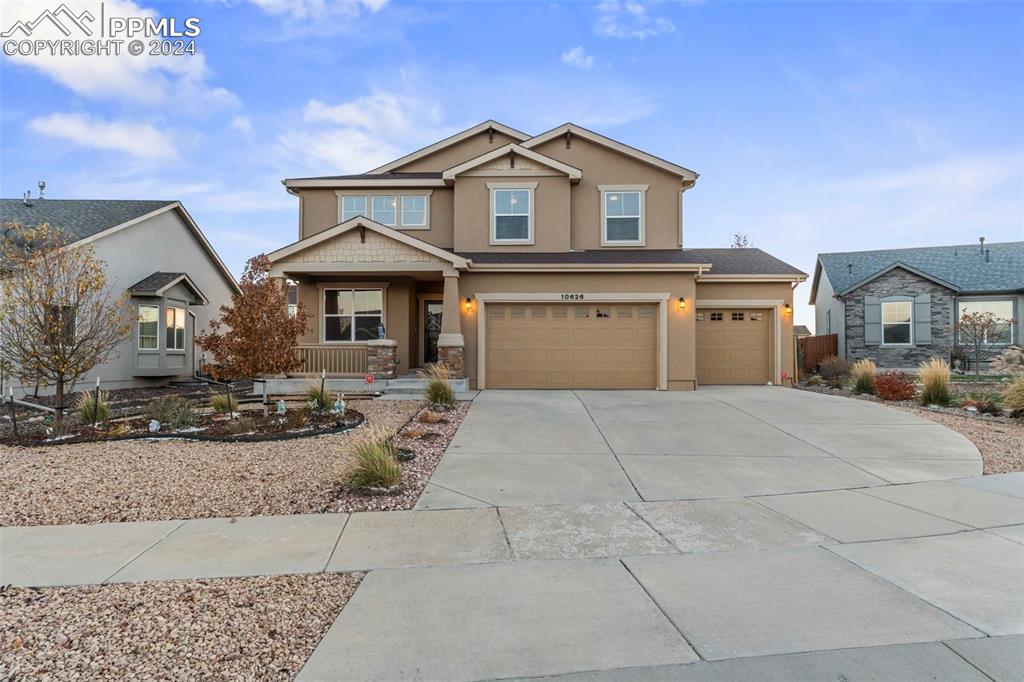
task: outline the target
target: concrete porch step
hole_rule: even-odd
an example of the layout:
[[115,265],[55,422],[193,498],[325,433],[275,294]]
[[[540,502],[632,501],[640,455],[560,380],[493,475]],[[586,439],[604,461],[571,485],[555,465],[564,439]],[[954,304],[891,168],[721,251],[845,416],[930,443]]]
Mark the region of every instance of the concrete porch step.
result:
[[[347,378],[329,378],[325,380],[325,387],[331,392],[348,393],[375,391],[385,394],[416,396],[422,395],[428,383],[426,379],[415,377],[402,377],[388,380],[379,378],[369,387],[363,379]],[[287,378],[271,378],[266,380],[265,389],[272,395],[294,395],[305,394],[311,386],[319,386],[320,378],[291,377]],[[468,378],[448,380],[455,393],[463,393],[469,390]]]

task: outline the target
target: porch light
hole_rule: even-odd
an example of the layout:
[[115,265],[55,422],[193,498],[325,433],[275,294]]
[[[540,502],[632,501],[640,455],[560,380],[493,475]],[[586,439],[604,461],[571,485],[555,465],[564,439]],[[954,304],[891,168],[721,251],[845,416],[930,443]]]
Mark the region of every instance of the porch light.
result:
[[468,312],[472,310],[472,301],[471,297],[467,297],[465,300],[465,308]]
[[788,303],[784,304],[784,309],[786,313],[791,313],[792,311],[792,305]]
[[680,310],[684,310],[686,306],[686,302],[685,297],[679,297],[678,302],[679,308]]

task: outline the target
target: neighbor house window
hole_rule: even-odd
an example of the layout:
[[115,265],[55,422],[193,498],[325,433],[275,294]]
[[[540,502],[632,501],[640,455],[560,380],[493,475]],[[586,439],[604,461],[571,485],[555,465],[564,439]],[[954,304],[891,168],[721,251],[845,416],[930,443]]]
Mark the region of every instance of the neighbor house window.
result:
[[159,307],[154,305],[139,305],[138,332],[138,350],[158,350],[158,345]]
[[166,350],[185,350],[185,318],[186,312],[184,308],[174,307],[168,306],[165,311],[166,345]]
[[427,196],[403,196],[401,199],[401,223],[403,227],[427,227]]
[[360,216],[367,216],[367,198],[364,196],[341,196],[341,217],[340,222],[345,222],[353,218]]
[[494,188],[492,192],[492,243],[532,243],[532,190],[528,188]]
[[[991,333],[987,333],[983,343],[990,344],[1002,344],[1007,345],[1014,342],[1013,326],[1014,310],[1013,302],[1009,300],[1001,301],[962,301],[958,302],[959,314],[961,318],[966,314],[983,313],[990,313],[994,316],[996,324],[994,329]],[[961,334],[960,343],[965,343],[965,340]]]
[[287,283],[287,308],[289,317],[294,317],[297,315],[298,295],[298,284],[289,280]]
[[382,324],[383,290],[379,289],[324,289],[323,333],[325,342],[342,342],[365,341],[379,338],[378,327]]
[[395,196],[391,195],[371,196],[372,208],[372,219],[375,221],[384,225],[395,226],[397,218],[397,200]]
[[883,301],[881,305],[882,321],[882,344],[887,345],[908,345],[912,343],[912,313],[913,303],[909,301]]
[[603,237],[603,244],[643,244],[643,192],[639,190],[602,191]]

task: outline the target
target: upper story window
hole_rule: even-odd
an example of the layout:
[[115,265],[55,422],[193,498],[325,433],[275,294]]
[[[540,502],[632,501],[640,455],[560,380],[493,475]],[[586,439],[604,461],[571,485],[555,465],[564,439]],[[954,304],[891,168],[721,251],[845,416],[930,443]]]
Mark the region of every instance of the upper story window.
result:
[[159,306],[153,305],[139,305],[138,332],[138,350],[158,350],[158,334]]
[[166,332],[166,350],[185,350],[185,318],[186,312],[184,308],[168,306],[165,310]]
[[427,197],[424,195],[408,195],[401,197],[401,223],[403,227],[427,227]]
[[644,202],[647,185],[642,186],[600,186],[602,202],[602,245],[610,246],[621,245],[643,245],[645,237],[644,214]]
[[372,207],[372,213],[371,218],[375,221],[384,225],[393,226],[397,225],[397,200],[395,195],[376,195],[371,197]]
[[496,186],[489,184],[491,191],[491,244],[533,244],[533,192],[536,182],[528,185],[516,186]]
[[882,345],[912,345],[912,328],[913,302],[909,300],[881,301],[882,331]]
[[[994,328],[985,332],[984,344],[1013,344],[1013,331],[1014,305],[1012,300],[1002,300],[1000,301],[959,301],[958,305],[960,319],[966,314],[981,313],[991,313],[994,318]],[[959,340],[960,343],[969,343],[961,332]]]
[[325,342],[347,342],[377,339],[379,335],[378,328],[382,323],[383,289],[325,289],[323,309],[323,337]]
[[341,201],[340,222],[345,222],[353,218],[360,216],[367,216],[367,208],[366,203],[368,199],[364,196],[342,196]]

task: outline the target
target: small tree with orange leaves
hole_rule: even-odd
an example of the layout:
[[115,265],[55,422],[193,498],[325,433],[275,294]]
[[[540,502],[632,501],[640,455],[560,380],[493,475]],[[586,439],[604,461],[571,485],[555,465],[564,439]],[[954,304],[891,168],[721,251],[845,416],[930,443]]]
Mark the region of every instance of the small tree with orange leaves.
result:
[[249,260],[239,284],[240,292],[233,295],[231,306],[221,306],[221,319],[211,321],[209,330],[198,337],[197,344],[214,355],[215,363],[209,371],[215,378],[228,381],[265,374],[280,374],[296,368],[299,363],[295,350],[298,339],[306,329],[308,316],[302,304],[298,304],[294,315],[288,313],[288,289],[283,282],[270,276],[270,260],[262,254]]
[[13,373],[25,384],[35,382],[55,386],[56,423],[62,423],[67,389],[90,370],[106,361],[110,355],[130,334],[134,318],[126,296],[116,294],[107,284],[103,263],[88,245],[76,245],[60,232],[45,225],[34,227],[8,225],[2,247],[3,275],[0,291],[0,348]]

